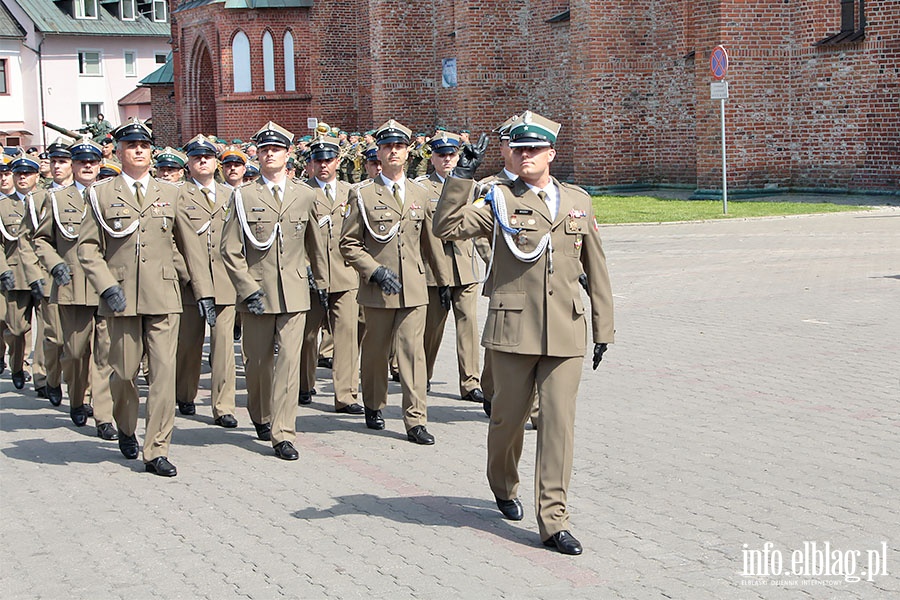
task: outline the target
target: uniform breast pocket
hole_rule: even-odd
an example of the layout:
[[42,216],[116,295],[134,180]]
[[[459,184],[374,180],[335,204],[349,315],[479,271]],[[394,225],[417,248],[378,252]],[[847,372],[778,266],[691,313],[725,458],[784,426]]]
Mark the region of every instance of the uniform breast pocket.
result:
[[264,242],[268,240],[272,233],[274,226],[273,222],[271,219],[264,217],[258,217],[257,219],[248,224],[250,226],[257,241]]
[[514,293],[496,293],[490,298],[489,310],[485,325],[485,340],[499,346],[514,346],[520,344],[523,315],[525,304],[525,292],[516,292]]
[[303,238],[308,222],[307,220],[299,217],[289,217],[289,231],[292,238]]
[[578,218],[568,218],[565,223],[565,228],[566,238],[564,250],[564,254],[568,256],[576,257],[580,256],[583,243],[584,237],[588,232],[588,228],[586,218],[580,217]]
[[370,224],[374,232],[379,235],[385,235],[394,225],[396,221],[395,215],[393,213],[381,211],[376,211],[375,214],[370,214]]
[[79,231],[81,222],[80,218],[77,219],[73,218],[62,217],[59,224],[60,228],[68,234],[71,235],[77,235]]
[[121,231],[129,227],[135,217],[132,210],[127,207],[123,206],[121,207],[107,207],[104,211],[104,219],[109,227],[114,231]]

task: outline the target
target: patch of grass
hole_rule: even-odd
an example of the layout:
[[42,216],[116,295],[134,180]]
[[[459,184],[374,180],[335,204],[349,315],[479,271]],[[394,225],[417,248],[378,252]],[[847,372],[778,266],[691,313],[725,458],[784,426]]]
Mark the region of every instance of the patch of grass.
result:
[[721,201],[666,200],[645,196],[605,196],[593,196],[593,205],[598,222],[607,224],[624,223],[647,223],[772,216],[866,210],[866,207],[825,203],[773,202],[728,200],[728,214],[724,215]]

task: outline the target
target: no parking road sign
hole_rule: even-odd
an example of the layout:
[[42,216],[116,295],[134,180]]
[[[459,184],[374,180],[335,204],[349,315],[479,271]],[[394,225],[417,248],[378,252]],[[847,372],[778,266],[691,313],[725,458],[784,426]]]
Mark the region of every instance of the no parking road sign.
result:
[[719,44],[712,52],[710,56],[710,66],[713,78],[717,80],[722,80],[726,75],[728,68],[728,56],[724,47]]

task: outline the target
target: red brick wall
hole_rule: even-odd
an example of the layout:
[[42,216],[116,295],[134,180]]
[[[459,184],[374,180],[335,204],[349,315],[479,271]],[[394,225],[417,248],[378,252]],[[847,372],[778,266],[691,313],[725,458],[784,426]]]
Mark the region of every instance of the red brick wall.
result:
[[155,85],[150,87],[151,101],[151,113],[153,117],[153,133],[156,145],[161,146],[180,146],[180,138],[177,128],[176,105],[173,85]]
[[[530,109],[562,123],[554,174],[585,185],[681,184],[709,190],[721,188],[719,103],[709,99],[709,53],[719,43],[729,48],[731,97],[726,103],[729,189],[806,188],[899,189],[900,177],[900,1],[867,0],[867,35],[863,42],[827,47],[813,44],[840,29],[839,0],[797,0],[788,3],[763,0],[635,0],[628,2],[505,0],[414,2],[399,0],[318,0],[311,9],[225,10],[217,3],[173,14],[179,123],[184,138],[192,137],[201,117],[214,114],[218,136],[248,138],[265,120],[274,120],[301,136],[311,115],[348,130],[373,128],[392,116],[414,130],[432,131],[436,125],[486,132],[513,114]],[[282,35],[288,26],[294,33],[298,93],[263,93],[261,35],[268,26],[275,42],[276,87],[283,90]],[[254,72],[252,93],[232,94],[231,37],[239,27],[250,37]],[[215,104],[191,112],[186,90],[199,97],[199,80],[184,72],[204,43],[209,47]],[[457,58],[458,88],[441,88],[442,58]],[[482,172],[491,173],[501,166],[496,149],[491,150]],[[568,8],[571,20],[555,24],[546,21]]]

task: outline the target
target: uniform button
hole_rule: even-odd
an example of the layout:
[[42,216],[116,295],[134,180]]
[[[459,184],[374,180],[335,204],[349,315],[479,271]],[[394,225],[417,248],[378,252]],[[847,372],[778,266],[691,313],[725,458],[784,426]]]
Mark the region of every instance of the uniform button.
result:
[[551,295],[553,295],[553,290],[549,290],[548,294]]

